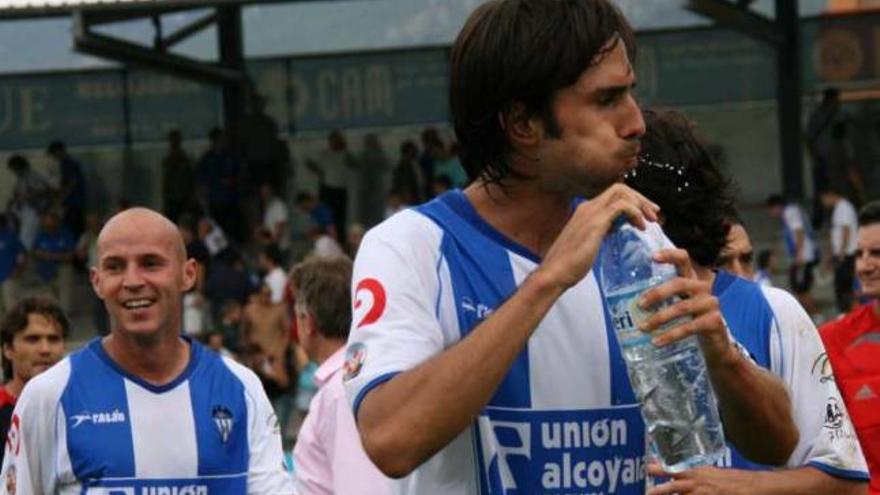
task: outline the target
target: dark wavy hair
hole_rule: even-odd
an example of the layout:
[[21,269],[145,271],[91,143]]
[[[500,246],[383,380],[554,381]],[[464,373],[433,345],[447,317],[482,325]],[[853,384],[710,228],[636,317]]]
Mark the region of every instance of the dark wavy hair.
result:
[[732,182],[722,174],[702,140],[695,134],[693,123],[681,113],[669,110],[645,110],[644,115],[647,131],[642,138],[642,152],[639,166],[627,176],[626,183],[659,205],[663,221],[663,230],[678,247],[686,250],[694,261],[705,268],[715,266],[721,251],[725,245],[731,224],[738,216],[735,205],[736,191]]
[[348,337],[352,316],[351,291],[352,261],[345,256],[333,258],[311,258],[296,265],[290,270],[289,281],[295,293],[296,305],[305,309],[314,318],[318,332],[329,338],[344,339]]
[[858,223],[860,227],[862,227],[880,223],[880,201],[873,201],[866,204],[859,210],[858,217]]
[[[27,297],[18,301],[0,320],[0,342],[4,349],[12,345],[15,335],[27,329],[29,315],[34,314],[40,315],[57,324],[61,330],[62,338],[66,339],[69,333],[69,320],[57,302],[52,299],[44,297]],[[2,362],[2,367],[5,379],[12,378],[12,364],[3,355]]]
[[522,178],[527,177],[511,169],[508,158],[512,150],[501,121],[519,105],[523,108],[527,117],[540,117],[549,136],[559,137],[561,132],[553,114],[552,104],[558,91],[574,84],[586,69],[596,63],[619,42],[623,42],[634,61],[635,40],[631,27],[616,7],[606,0],[491,0],[473,11],[457,38],[451,52],[449,96],[455,131],[460,147],[460,158],[470,180],[481,178],[487,182],[503,185],[507,177]]

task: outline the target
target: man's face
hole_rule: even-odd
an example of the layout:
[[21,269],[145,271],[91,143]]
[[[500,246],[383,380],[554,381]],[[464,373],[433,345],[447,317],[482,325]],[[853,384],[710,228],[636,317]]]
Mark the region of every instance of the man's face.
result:
[[748,234],[741,224],[733,224],[729,231],[726,244],[720,254],[717,267],[744,278],[752,279],[755,274],[753,261],[754,253],[752,245]]
[[859,228],[856,255],[855,270],[861,284],[863,293],[869,296],[880,297],[880,224],[872,224]]
[[597,63],[589,67],[573,85],[559,91],[554,98],[553,112],[562,136],[553,138],[544,130],[541,142],[535,154],[537,159],[534,173],[538,174],[545,186],[553,190],[591,196],[600,192],[612,184],[621,180],[625,174],[636,166],[639,149],[639,139],[645,132],[644,120],[632,93],[635,77],[623,41],[617,41],[614,47]]
[[41,314],[31,313],[28,317],[28,323],[24,330],[14,335],[12,343],[3,347],[4,358],[12,364],[13,376],[19,378],[25,383],[33,377],[46,370],[60,360],[64,353],[64,343],[61,327],[57,322]]
[[180,331],[182,294],[194,285],[196,276],[196,266],[194,260],[186,260],[176,230],[170,225],[166,226],[151,218],[136,218],[122,222],[115,222],[101,233],[98,244],[99,256],[98,266],[93,269],[91,274],[93,289],[103,301],[113,321],[113,331],[143,335],[153,335],[164,331],[175,335]]

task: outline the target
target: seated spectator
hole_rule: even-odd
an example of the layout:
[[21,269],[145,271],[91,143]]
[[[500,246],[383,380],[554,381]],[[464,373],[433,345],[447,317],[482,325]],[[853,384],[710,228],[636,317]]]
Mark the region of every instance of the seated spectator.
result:
[[71,301],[74,271],[73,264],[75,256],[76,240],[68,229],[60,224],[60,216],[55,211],[48,211],[41,216],[41,229],[35,238],[32,252],[36,262],[36,270],[42,282],[46,284],[52,294],[59,302],[63,311],[69,313],[71,306]]
[[365,454],[355,425],[353,413],[346,399],[342,383],[346,359],[345,345],[351,323],[351,299],[350,294],[352,263],[348,258],[337,258],[332,260],[314,259],[298,265],[291,270],[291,287],[296,297],[295,312],[300,343],[310,359],[319,365],[314,376],[318,388],[299,434],[294,453],[296,484],[300,493],[319,494],[390,494],[390,481],[382,475]]
[[[0,390],[0,435],[5,439],[9,430],[12,414],[15,404],[25,385],[30,379],[46,370],[59,361],[64,356],[64,342],[69,332],[69,323],[65,314],[54,301],[43,298],[28,297],[18,302],[0,321],[0,337],[3,353],[2,367],[6,382]],[[4,453],[0,450],[0,465]]]

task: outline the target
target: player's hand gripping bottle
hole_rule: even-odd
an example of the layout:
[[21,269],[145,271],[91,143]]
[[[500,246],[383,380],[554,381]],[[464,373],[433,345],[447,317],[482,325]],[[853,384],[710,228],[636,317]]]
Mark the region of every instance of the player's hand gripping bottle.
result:
[[[724,453],[725,443],[716,401],[697,336],[693,336],[662,347],[655,346],[651,340],[657,333],[681,323],[679,318],[651,335],[640,331],[638,325],[657,311],[659,307],[640,309],[637,304],[642,293],[675,277],[676,271],[673,265],[653,262],[652,255],[663,244],[619,218],[605,240],[598,261],[604,297],[635,394],[641,404],[641,411],[656,456],[667,472],[680,472],[699,465],[712,465]],[[660,305],[665,307],[676,301],[669,300]]]

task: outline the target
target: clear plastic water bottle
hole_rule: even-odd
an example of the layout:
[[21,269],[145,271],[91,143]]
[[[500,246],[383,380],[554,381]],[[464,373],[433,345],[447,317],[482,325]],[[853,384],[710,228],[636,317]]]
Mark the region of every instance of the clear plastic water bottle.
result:
[[662,307],[673,304],[677,299],[667,300],[658,307],[641,310],[637,304],[640,296],[647,290],[677,276],[674,265],[657,263],[652,260],[652,253],[662,247],[661,241],[637,229],[620,218],[606,238],[598,260],[606,307],[610,313],[617,340],[627,365],[628,374],[636,396],[641,404],[641,410],[655,455],[667,472],[680,472],[696,466],[712,465],[723,455],[725,443],[716,400],[697,337],[693,336],[663,347],[654,346],[650,339],[682,322],[678,320],[651,334],[640,332],[638,325]]

